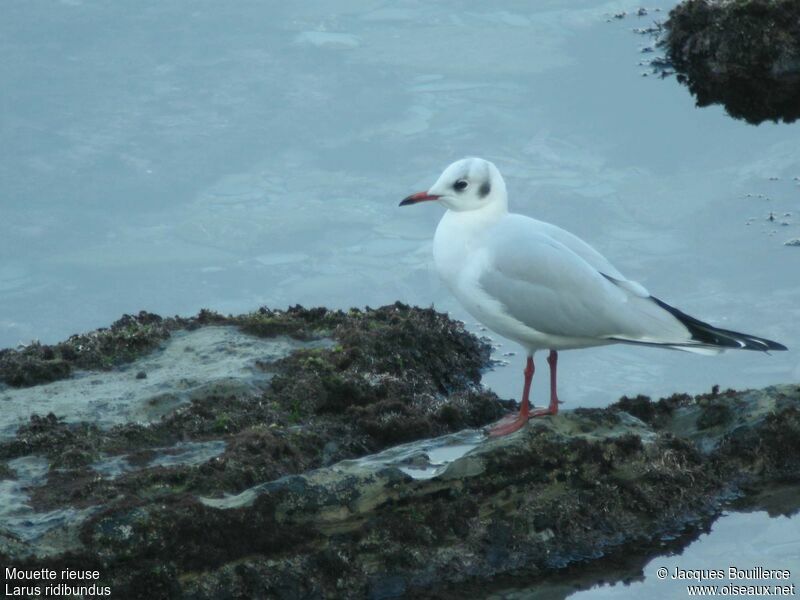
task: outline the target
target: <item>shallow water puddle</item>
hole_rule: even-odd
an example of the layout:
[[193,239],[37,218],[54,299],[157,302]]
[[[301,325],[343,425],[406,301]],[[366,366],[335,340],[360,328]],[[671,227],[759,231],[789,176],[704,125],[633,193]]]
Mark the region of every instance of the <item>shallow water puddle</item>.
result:
[[[16,479],[0,479],[0,528],[13,534],[23,541],[33,541],[62,525],[79,523],[101,508],[89,507],[83,509],[63,508],[50,511],[36,512],[29,504],[30,497],[28,491],[32,487],[45,485],[50,466],[46,458],[34,454],[9,461],[8,466],[16,473]],[[203,442],[181,442],[171,447],[153,449],[158,454],[150,462],[143,466],[129,464],[126,456],[112,456],[92,464],[91,468],[106,478],[113,479],[128,472],[148,468],[199,465],[223,453],[225,449],[225,442],[220,440]]]
[[156,448],[152,451],[158,454],[144,466],[133,465],[129,461],[127,455],[117,455],[104,458],[92,464],[91,468],[109,479],[114,479],[125,473],[147,468],[158,467],[190,466],[202,464],[220,455],[225,451],[226,444],[222,439],[202,442],[181,442],[169,448]]
[[33,413],[43,415],[51,412],[68,422],[89,421],[105,427],[132,421],[154,421],[212,387],[220,393],[235,394],[254,392],[269,379],[270,375],[257,367],[256,362],[268,363],[286,356],[297,348],[329,346],[330,340],[302,342],[285,337],[259,338],[244,334],[234,327],[204,327],[194,331],[176,333],[158,350],[132,363],[107,372],[79,372],[73,378],[28,388],[0,390],[0,437],[12,436],[20,424],[26,422]]
[[27,489],[44,484],[49,470],[49,462],[44,457],[32,455],[15,459],[8,462],[8,466],[15,472],[17,478],[0,480],[0,524],[4,530],[13,534],[23,541],[30,541],[40,537],[49,531],[61,525],[80,522],[97,509],[93,507],[80,510],[71,508],[65,508],[37,513],[30,507]]
[[482,430],[471,429],[435,438],[421,440],[393,447],[376,454],[366,456],[358,459],[342,461],[333,467],[339,469],[366,468],[371,469],[394,466],[415,479],[430,479],[442,473],[449,464],[462,457],[486,439],[486,434]]

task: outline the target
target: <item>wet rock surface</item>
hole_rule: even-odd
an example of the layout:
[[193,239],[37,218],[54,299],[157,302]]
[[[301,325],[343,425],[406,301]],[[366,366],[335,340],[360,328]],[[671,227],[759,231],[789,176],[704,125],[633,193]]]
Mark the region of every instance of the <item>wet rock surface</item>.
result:
[[668,60],[675,69],[679,80],[687,85],[701,107],[721,102],[731,116],[756,124],[766,120],[793,122],[800,116],[800,3],[793,0],[688,0],[673,8],[665,25],[668,32],[665,42]]
[[[51,462],[49,485],[33,490],[34,507],[45,510],[59,505],[65,493],[73,505],[91,506],[132,489],[141,494],[170,495],[175,487],[205,493],[239,491],[255,483],[383,449],[390,444],[433,436],[489,422],[503,414],[509,405],[478,386],[480,371],[489,361],[489,346],[464,331],[463,326],[434,311],[396,305],[380,309],[345,313],[297,308],[284,312],[263,311],[239,317],[201,316],[182,323],[194,329],[235,325],[254,335],[272,337],[287,334],[307,340],[328,338],[328,344],[305,346],[278,360],[255,361],[253,368],[268,374],[257,386],[238,385],[235,381],[217,381],[195,390],[188,401],[166,403],[174,409],[153,422],[127,422],[106,429],[88,421],[68,422],[55,414],[31,415],[12,438],[0,441],[0,458],[10,460],[29,455],[43,456]],[[200,468],[178,466],[141,470],[178,443],[224,441],[224,452]],[[118,465],[114,479],[98,478],[98,463]],[[162,404],[165,392],[150,399],[147,404]],[[196,350],[188,344],[183,351]]]
[[[96,569],[117,598],[391,598],[412,595],[441,598],[511,573],[537,581],[571,566],[647,549],[710,523],[727,503],[746,494],[751,503],[765,502],[768,486],[800,481],[800,386],[779,386],[756,391],[679,395],[654,402],[643,396],[624,398],[607,409],[578,409],[535,421],[511,436],[491,440],[480,430],[511,407],[480,386],[480,372],[489,362],[489,347],[442,314],[397,304],[374,310],[342,312],[299,308],[228,317],[208,313],[172,322],[150,355],[108,368],[129,373],[131,385],[142,385],[140,365],[150,360],[148,381],[159,376],[154,356],[171,357],[168,345],[177,341],[204,356],[201,340],[227,340],[225,344],[253,344],[252,370],[261,374],[244,386],[228,379],[193,388],[192,394],[153,420],[103,426],[63,414],[32,415],[0,442],[0,482],[7,501],[0,515],[0,556],[4,565],[21,568]],[[290,336],[304,341],[276,358],[255,341]],[[246,336],[217,338],[203,333],[247,330]],[[797,510],[796,493],[782,510]],[[6,389],[10,401],[26,391]],[[43,392],[68,381],[37,386]],[[73,370],[76,381],[88,375]]]
[[162,319],[160,316],[142,311],[137,316],[125,315],[109,327],[86,334],[74,335],[64,342],[51,346],[34,342],[18,349],[0,350],[0,381],[14,387],[26,387],[70,377],[74,369],[107,369],[132,360],[156,348],[161,341],[169,337],[170,331],[186,325],[181,319]]

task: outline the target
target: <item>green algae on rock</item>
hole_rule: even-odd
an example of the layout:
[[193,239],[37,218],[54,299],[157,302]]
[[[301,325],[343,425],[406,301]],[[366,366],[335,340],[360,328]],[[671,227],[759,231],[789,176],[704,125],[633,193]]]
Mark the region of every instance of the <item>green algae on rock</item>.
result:
[[[638,550],[712,520],[729,499],[745,491],[756,497],[768,484],[800,480],[800,388],[792,385],[745,392],[724,391],[693,397],[682,393],[653,403],[646,397],[625,398],[607,409],[577,409],[531,423],[515,435],[490,440],[478,428],[497,419],[511,406],[480,386],[480,371],[489,364],[489,347],[440,312],[399,305],[349,312],[294,307],[286,311],[261,310],[233,318],[206,311],[190,319],[162,319],[159,349],[113,367],[100,360],[99,368],[121,373],[132,390],[156,382],[167,387],[162,361],[216,361],[248,348],[235,376],[200,385],[176,370],[175,389],[160,390],[150,401],[161,407],[152,420],[114,421],[109,425],[60,413],[32,415],[0,443],[0,478],[6,479],[18,510],[0,523],[0,556],[4,564],[24,568],[97,568],[116,596],[128,598],[313,597],[397,597],[437,593],[516,572],[535,578],[573,564],[591,561],[622,549]],[[101,373],[92,371],[73,382],[100,381]],[[4,390],[7,403],[28,389]]]
[[[469,453],[451,462],[437,478],[416,479],[389,463],[349,461],[259,484],[237,495],[219,498],[185,495],[178,501],[119,506],[90,519],[82,530],[84,545],[108,564],[121,564],[121,579],[137,580],[129,572],[141,567],[143,577],[154,562],[166,564],[181,577],[181,587],[168,598],[218,598],[235,589],[246,597],[399,597],[427,593],[522,570],[531,578],[574,564],[599,558],[622,547],[632,549],[678,534],[699,523],[708,523],[739,490],[800,477],[798,457],[800,386],[787,386],[730,395],[734,420],[715,444],[703,444],[703,433],[691,424],[702,420],[707,410],[701,399],[682,402],[657,429],[616,408],[567,411],[553,418],[534,421],[516,435],[483,441]],[[141,597],[134,587],[125,588],[126,596]]]
[[171,330],[181,326],[179,320],[163,319],[159,316],[143,311],[135,316],[125,315],[109,327],[86,334],[74,335],[65,341],[54,345],[45,345],[35,342],[16,350],[10,349],[0,350],[0,381],[14,387],[26,387],[70,377],[73,369],[104,369],[128,362],[154,349],[169,336]]
[[[155,385],[154,396],[141,398],[145,405],[161,407],[151,421],[90,420],[91,413],[48,401],[53,413],[38,416],[36,402],[44,398],[37,388],[1,392],[8,406],[15,403],[14,394],[26,394],[21,408],[33,414],[0,444],[0,458],[13,461],[36,455],[50,462],[46,485],[30,485],[30,503],[35,511],[58,511],[66,504],[80,510],[121,502],[154,501],[188,493],[214,496],[241,491],[253,485],[385,448],[388,444],[451,432],[466,426],[479,426],[498,418],[511,406],[479,386],[480,370],[489,363],[489,347],[441,313],[397,304],[376,309],[340,311],[294,307],[286,311],[261,310],[245,315],[224,317],[206,310],[191,319],[159,319],[168,335],[157,352],[143,355],[132,365],[122,364],[111,369],[128,386],[111,390],[126,397],[121,406],[145,386]],[[215,361],[236,354],[236,344],[250,352],[250,372],[230,370],[229,376],[247,376],[248,384],[230,378],[202,384],[165,361]],[[59,386],[80,385],[88,403],[99,389],[106,411],[118,411],[101,381],[107,374],[84,372],[79,379],[52,384]],[[215,452],[201,465],[186,462],[185,444],[212,444]],[[285,325],[267,332],[260,326],[265,318]],[[257,338],[223,332],[238,328],[253,331]],[[144,379],[134,375],[146,364],[152,373]],[[306,341],[287,344],[286,334]],[[14,479],[15,470],[6,468],[3,474]],[[162,376],[172,368],[173,382]],[[269,349],[276,342],[286,353]],[[175,455],[173,462],[158,458]]]
[[800,4],[795,0],[686,0],[673,9],[665,26],[668,33],[664,43],[667,49],[667,56],[677,72],[678,80],[686,84],[696,97],[698,107],[721,102],[731,116],[756,124],[766,120],[793,122],[800,116]]

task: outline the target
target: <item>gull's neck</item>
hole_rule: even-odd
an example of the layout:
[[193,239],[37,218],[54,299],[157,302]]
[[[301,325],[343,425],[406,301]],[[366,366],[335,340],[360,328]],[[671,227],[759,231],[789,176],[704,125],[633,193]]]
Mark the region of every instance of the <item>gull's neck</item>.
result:
[[506,202],[493,202],[479,209],[467,211],[448,210],[441,219],[434,235],[433,246],[434,261],[439,274],[451,290],[458,290],[458,282],[463,268],[469,264],[468,257],[485,243],[491,228],[508,214]]
[[501,197],[496,199],[485,206],[476,210],[458,211],[449,208],[441,220],[440,226],[462,230],[463,234],[467,234],[470,232],[475,232],[492,226],[500,219],[508,214],[507,202],[505,197]]

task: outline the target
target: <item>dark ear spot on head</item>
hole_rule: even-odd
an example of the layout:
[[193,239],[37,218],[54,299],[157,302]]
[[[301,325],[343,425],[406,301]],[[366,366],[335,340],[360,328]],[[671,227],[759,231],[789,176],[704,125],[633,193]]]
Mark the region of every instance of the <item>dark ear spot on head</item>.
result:
[[489,181],[484,181],[481,185],[479,189],[479,196],[482,198],[486,196],[490,193],[491,189],[491,185],[490,185]]

